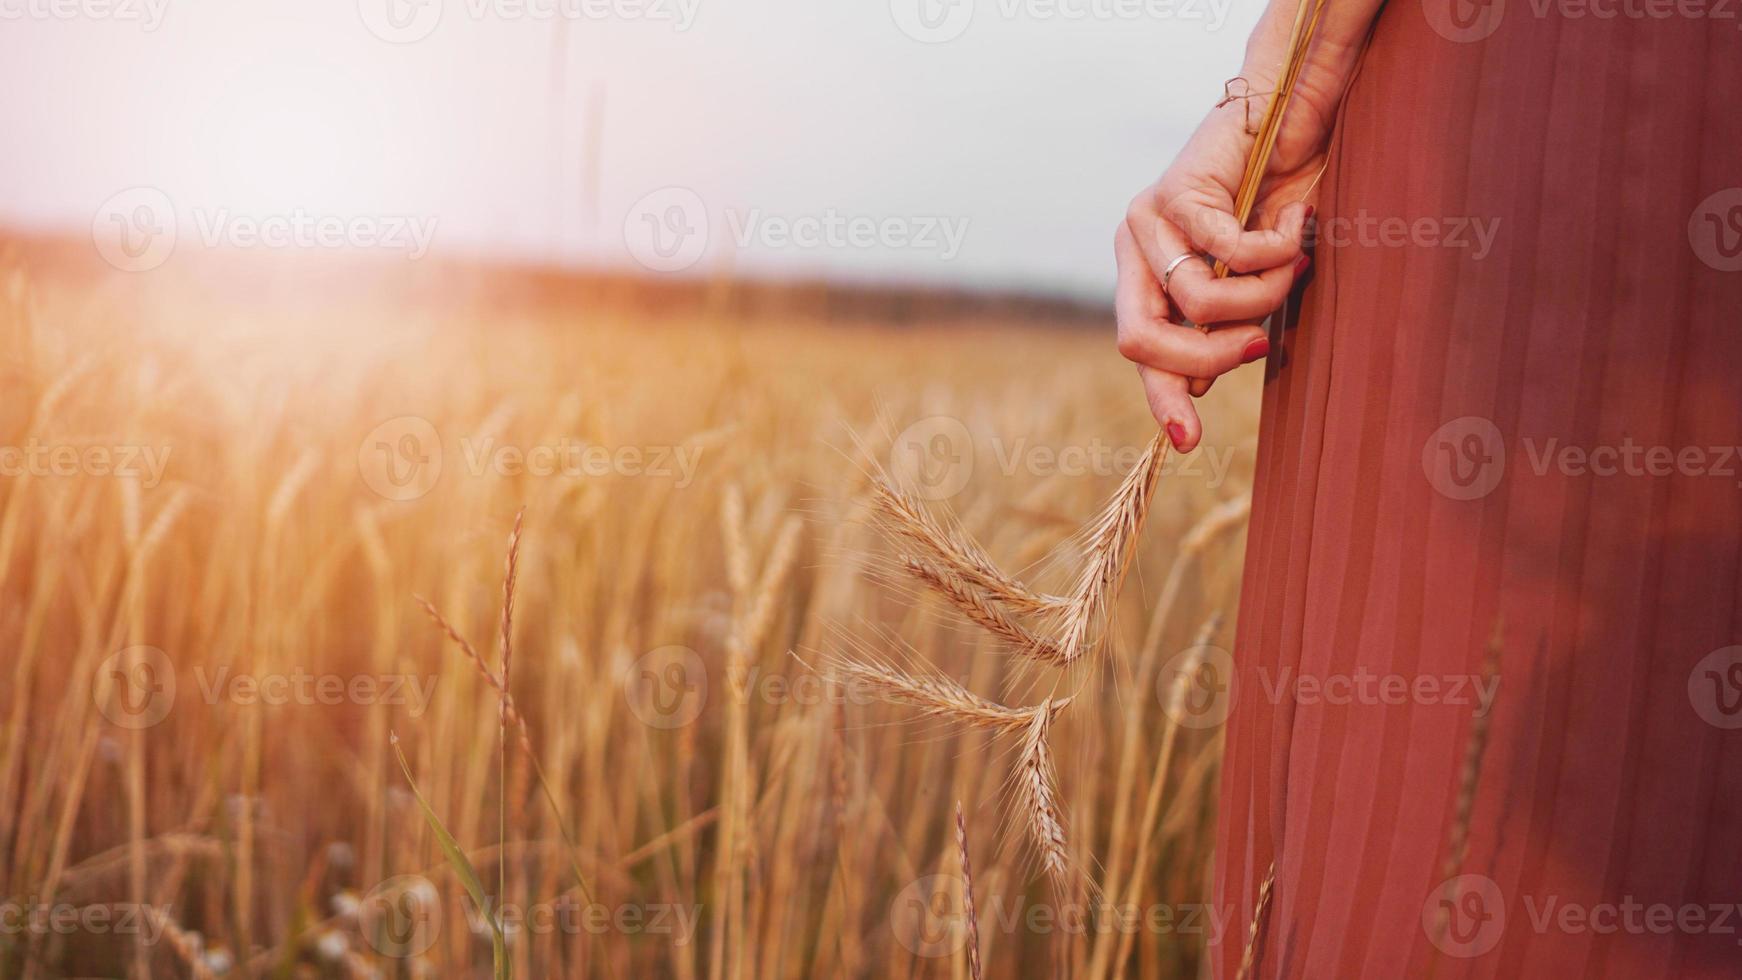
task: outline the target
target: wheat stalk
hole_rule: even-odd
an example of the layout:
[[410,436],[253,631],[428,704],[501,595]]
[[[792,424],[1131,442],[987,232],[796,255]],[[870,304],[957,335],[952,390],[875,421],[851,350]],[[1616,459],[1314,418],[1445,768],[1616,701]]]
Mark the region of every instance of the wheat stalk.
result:
[[215,980],[214,975],[206,964],[200,938],[182,929],[180,925],[163,912],[147,903],[140,903],[139,912],[158,929],[170,948],[187,969],[192,980]]
[[424,597],[414,594],[414,598],[436,625],[465,655],[485,681],[498,694],[500,721],[505,739],[507,726],[512,723],[517,729],[517,744],[532,768],[536,780],[568,847],[571,869],[583,894],[592,902],[591,891],[579,867],[578,849],[562,810],[548,781],[532,744],[524,715],[517,708],[507,683],[512,651],[511,641],[513,597],[518,568],[518,556],[524,507],[516,515],[505,560],[504,599],[500,623],[500,638],[503,676],[497,677],[469,641]]
[[1071,866],[1066,848],[1065,825],[1056,790],[1056,773],[1047,736],[1048,728],[1055,712],[1044,705],[1029,709],[1030,716],[1016,768],[1017,794],[1032,841],[1036,848],[1042,868],[1063,894],[1070,886]]
[[[1459,875],[1467,855],[1469,834],[1494,707],[1494,702],[1478,708],[1472,718],[1460,771],[1458,791],[1455,801],[1453,822],[1449,833],[1441,874],[1442,881],[1447,881]],[[1502,633],[1502,624],[1496,621],[1484,658],[1483,675],[1494,680],[1493,691],[1498,691]],[[1449,925],[1449,914],[1443,904],[1435,917],[1436,940],[1443,940]],[[1438,958],[1430,964],[1429,977],[1437,970]]]
[[951,570],[919,557],[909,555],[901,557],[901,564],[913,577],[930,587],[972,621],[994,635],[1004,639],[1022,653],[1042,662],[1062,667],[1070,665],[1064,653],[1055,643],[1040,636],[1021,624],[988,594]]
[[[1453,825],[1449,836],[1443,877],[1454,877],[1459,871],[1467,854],[1469,831],[1495,703],[1491,702],[1473,715],[1460,774],[1459,790],[1456,800]],[[1493,691],[1498,691],[1500,651],[1500,628],[1497,623],[1485,657],[1483,671],[1485,676],[1494,680]]]
[[911,541],[932,554],[943,566],[984,592],[988,598],[1023,613],[1052,613],[1068,608],[1071,599],[1038,593],[1003,573],[971,538],[938,522],[925,507],[890,481],[886,474],[874,475],[871,485],[879,514],[884,518],[884,526],[895,534]]
[[504,727],[507,723],[506,710],[509,700],[512,654],[512,629],[515,589],[518,569],[519,549],[522,533],[525,507],[517,511],[509,538],[504,566],[503,598],[500,622],[501,691],[503,696],[504,714]]
[[1242,980],[1251,975],[1261,953],[1261,942],[1263,938],[1274,887],[1276,870],[1274,861],[1272,861],[1260,886],[1246,943],[1237,975],[1235,980]]
[[[1100,643],[1140,537],[1171,442],[1160,432],[1151,441],[1136,466],[1081,534],[1087,553],[1067,596],[1039,593],[998,568],[982,547],[950,521],[941,520],[878,469],[870,482],[879,523],[891,537],[918,546],[924,556],[901,555],[901,566],[976,624],[1041,663],[1066,670],[1088,662]],[[848,659],[836,664],[842,673],[866,681],[884,699],[921,708],[922,712],[1005,731],[1013,729],[1020,715],[1024,738],[1012,777],[1040,863],[1054,883],[1063,888],[1071,874],[1047,731],[1062,702],[1050,698],[1042,705],[1017,709],[982,699],[939,675],[913,676],[882,663],[860,663]],[[1283,69],[1251,149],[1235,200],[1235,216],[1243,227],[1250,219],[1294,89],[1326,0],[1302,0],[1296,12]],[[1218,278],[1230,272],[1220,258],[1213,267]],[[1042,629],[1024,624],[1019,617],[1040,619]],[[1260,900],[1260,916],[1268,900],[1268,882]]]
[[[1000,734],[1025,730],[1034,723],[1035,709],[1012,707],[981,697],[946,675],[928,670],[905,671],[888,664],[868,659],[837,657],[829,665],[847,681],[858,681],[881,700],[919,709],[922,715],[941,718],[976,728],[988,729]],[[1058,699],[1052,702],[1054,713],[1068,704],[1070,699]]]
[[1078,586],[1064,614],[1059,645],[1066,666],[1076,663],[1091,647],[1120,588],[1149,508],[1169,445],[1159,435],[1151,441],[1138,465],[1129,473],[1116,494],[1089,530],[1090,559],[1079,575]]
[[414,593],[413,598],[438,627],[466,656],[477,672],[498,695],[502,711],[510,722],[517,726],[520,746],[530,759],[534,756],[527,725],[523,715],[519,711],[503,682],[485,662],[470,643],[436,608],[428,599]]
[[955,813],[956,839],[962,870],[962,898],[970,976],[972,980],[981,980],[982,975],[979,946],[979,934],[973,890],[973,877],[964,816],[962,806],[958,799]]

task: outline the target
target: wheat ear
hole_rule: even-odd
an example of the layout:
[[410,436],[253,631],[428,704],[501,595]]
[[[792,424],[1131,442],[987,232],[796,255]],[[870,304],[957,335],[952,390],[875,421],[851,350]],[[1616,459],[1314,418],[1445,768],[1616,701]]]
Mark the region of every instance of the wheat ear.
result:
[[497,692],[502,726],[514,724],[517,734],[517,744],[531,766],[536,780],[568,847],[571,869],[584,896],[591,902],[592,895],[578,861],[578,847],[531,742],[527,722],[516,706],[506,680],[512,654],[511,641],[513,595],[518,569],[518,555],[524,511],[523,507],[516,516],[505,560],[504,599],[500,630],[500,637],[504,676],[499,678],[488,666],[469,641],[424,597],[414,594],[414,598],[439,629],[460,649],[489,686]]
[[1091,559],[1079,575],[1078,584],[1063,618],[1058,644],[1066,666],[1076,663],[1094,644],[1127,571],[1150,506],[1169,445],[1159,435],[1152,440],[1141,459],[1088,531]]
[[1276,870],[1274,861],[1272,861],[1260,886],[1257,897],[1245,947],[1236,980],[1243,980],[1251,975],[1261,954],[1261,943],[1265,933],[1265,928],[1274,888]]
[[1042,868],[1063,894],[1069,890],[1071,867],[1066,847],[1065,825],[1056,790],[1056,775],[1048,738],[1048,728],[1056,710],[1046,704],[1028,709],[1030,716],[1016,768],[1018,798],[1031,838],[1037,850]]
[[927,509],[910,495],[881,475],[871,481],[878,512],[885,526],[898,536],[906,538],[928,552],[947,569],[986,593],[987,597],[1021,613],[1049,613],[1066,609],[1071,602],[1068,598],[1038,593],[1003,573],[971,538],[938,522]]
[[973,889],[973,877],[963,809],[958,799],[955,812],[956,838],[962,869],[962,896],[969,968],[971,980],[981,980],[982,976],[979,946],[979,935]]
[[[838,657],[830,659],[830,666],[839,673],[844,681],[861,683],[881,700],[918,709],[922,715],[941,718],[977,728],[989,729],[1002,734],[1026,730],[1034,724],[1035,708],[1010,707],[975,694],[953,679],[939,672],[927,670],[920,673],[911,673],[882,662],[853,658]],[[1058,699],[1054,711],[1068,703],[1068,699]]]
[[901,557],[901,564],[914,578],[927,585],[972,621],[994,635],[1003,639],[1020,652],[1044,663],[1062,667],[1069,666],[1063,652],[1057,645],[1023,626],[986,592],[950,570],[925,559],[909,555]]

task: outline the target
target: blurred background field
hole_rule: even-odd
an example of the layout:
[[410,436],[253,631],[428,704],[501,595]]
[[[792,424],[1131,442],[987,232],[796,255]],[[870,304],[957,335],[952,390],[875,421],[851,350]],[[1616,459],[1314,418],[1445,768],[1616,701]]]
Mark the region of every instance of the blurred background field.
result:
[[[1166,472],[1102,668],[1080,682],[1079,707],[1053,734],[1075,856],[1107,901],[1166,912],[1123,930],[1099,913],[1075,921],[1004,831],[1004,748],[826,683],[828,655],[852,647],[935,666],[987,696],[1024,695],[1014,662],[954,614],[886,575],[889,550],[866,521],[866,472],[883,465],[952,514],[1006,566],[1032,568],[1040,582],[1154,432],[1133,373],[1113,352],[1106,310],[1034,299],[701,279],[681,287],[474,265],[190,256],[145,276],[110,270],[84,244],[25,238],[0,248],[1,445],[16,448],[0,486],[0,641],[9,652],[0,725],[0,900],[76,923],[0,930],[0,976],[489,976],[489,932],[444,859],[391,752],[395,734],[418,787],[509,917],[508,954],[519,977],[965,977],[953,808],[965,812],[987,976],[1195,976],[1210,928],[1245,931],[1208,904],[1218,729],[1181,724],[1166,708],[1166,665],[1200,639],[1230,644],[1255,434],[1257,372],[1236,372],[1206,399],[1206,445]],[[510,685],[556,805],[544,799],[514,739],[499,757],[498,694],[417,605],[422,595],[495,667],[507,536],[523,507]],[[728,635],[759,604],[769,614],[742,694],[724,673]],[[723,540],[723,511],[740,498],[750,594]],[[749,821],[722,866],[719,817],[734,792],[749,803]],[[734,698],[747,724],[749,770],[722,765]],[[88,909],[141,907],[139,930],[93,924]]]

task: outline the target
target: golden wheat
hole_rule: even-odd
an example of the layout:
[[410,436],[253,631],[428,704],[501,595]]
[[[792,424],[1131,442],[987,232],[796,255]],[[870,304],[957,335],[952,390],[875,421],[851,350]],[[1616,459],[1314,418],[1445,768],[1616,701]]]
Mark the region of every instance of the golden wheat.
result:
[[[1105,841],[1112,821],[1140,822],[1141,792],[1122,800],[1110,766],[1080,764],[1106,749],[1155,758],[1163,731],[1143,727],[1126,748],[1122,707],[1101,687],[1046,692],[1045,745],[1029,744],[1037,706],[968,692],[1010,691],[1026,679],[1014,637],[976,646],[911,605],[889,603],[857,558],[876,546],[860,517],[882,515],[862,468],[843,468],[832,443],[882,410],[921,414],[939,391],[1003,428],[1062,445],[1104,438],[1141,447],[1149,435],[1142,409],[1119,391],[1126,374],[1093,334],[987,320],[917,330],[806,317],[744,318],[728,307],[668,316],[548,301],[480,305],[463,295],[416,323],[396,304],[321,295],[318,316],[207,289],[174,273],[131,278],[69,267],[31,251],[37,274],[0,297],[0,337],[20,396],[0,408],[0,443],[69,442],[100,432],[174,449],[161,486],[89,474],[0,481],[0,640],[16,652],[0,714],[0,900],[71,906],[151,901],[201,946],[202,963],[240,975],[488,975],[491,939],[393,760],[396,731],[420,791],[496,900],[525,908],[581,899],[609,916],[640,909],[642,931],[509,933],[505,959],[521,977],[707,976],[718,942],[722,976],[935,977],[962,961],[909,950],[890,926],[890,904],[951,844],[946,799],[961,799],[966,822],[1025,793],[1015,829],[1029,839],[1050,811],[1076,876],[1094,872],[1081,841]],[[991,559],[1079,547],[1060,530],[1111,486],[1098,480],[985,472],[966,488],[967,526],[927,514],[942,552],[904,536],[902,551],[972,589],[998,588],[997,610],[1038,638],[1068,599],[996,571]],[[1165,822],[1135,867],[1137,834],[1100,858],[1174,901],[1201,901],[1216,745],[1210,734],[1179,732]],[[197,969],[170,950],[33,935],[0,936],[0,976],[133,975]],[[541,474],[497,466],[491,445],[534,449],[565,437],[608,447],[704,447],[689,476]],[[440,902],[442,927],[429,948],[407,958],[373,947],[358,910],[397,875],[421,875]],[[232,699],[221,674],[432,682],[416,700],[267,705]],[[1133,557],[1132,582],[1173,576],[1173,548],[1198,517],[1242,496],[1250,473],[1239,467],[1226,487],[1186,478]],[[370,484],[381,457],[372,430],[411,415],[439,434],[443,471],[426,494],[403,500]],[[131,643],[161,648],[178,683],[173,709],[146,732],[116,723],[127,690],[104,662]],[[1045,974],[1057,937],[994,927],[982,901],[978,954],[986,977]],[[1179,595],[1175,617],[1233,602],[1237,569],[1228,534],[1211,541]],[[650,717],[645,653],[673,645],[689,652],[690,715]],[[1134,939],[1129,976],[1192,976],[1202,958],[1198,945],[1148,933]],[[830,657],[830,639],[868,628],[893,641],[881,677],[852,678]],[[1006,903],[1023,877],[1016,858],[999,851],[973,863],[973,888]],[[1213,395],[1248,453],[1253,385],[1233,383]],[[700,909],[683,937],[646,931],[656,909]],[[838,692],[872,683],[913,702],[889,707]],[[1103,633],[1113,646],[1140,641],[1111,605]],[[1011,780],[1019,760],[1029,772],[1066,774],[1030,793]],[[915,740],[903,721],[917,712],[938,722],[934,736]],[[692,397],[669,398],[670,370],[688,372]],[[965,526],[989,533],[979,553],[962,544]],[[1156,643],[1189,643],[1169,626]],[[807,528],[823,528],[812,563]]]

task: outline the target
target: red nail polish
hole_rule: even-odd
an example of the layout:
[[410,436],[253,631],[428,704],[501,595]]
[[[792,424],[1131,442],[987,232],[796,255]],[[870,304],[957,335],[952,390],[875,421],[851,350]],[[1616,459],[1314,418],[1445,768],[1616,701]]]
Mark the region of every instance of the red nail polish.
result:
[[1294,271],[1294,275],[1297,279],[1303,275],[1312,266],[1312,260],[1310,256],[1303,254],[1297,261]]
[[1265,357],[1269,353],[1270,345],[1267,337],[1259,337],[1250,342],[1244,349],[1242,356],[1242,364],[1251,363]]
[[1179,447],[1185,442],[1187,435],[1185,430],[1182,425],[1177,422],[1169,421],[1166,426],[1166,430],[1169,437],[1175,448]]
[[1305,220],[1310,220],[1316,212],[1316,207],[1309,205],[1305,213]]

